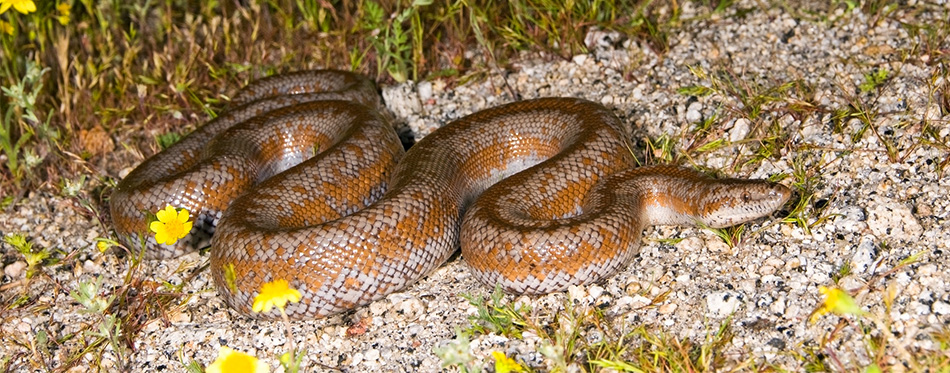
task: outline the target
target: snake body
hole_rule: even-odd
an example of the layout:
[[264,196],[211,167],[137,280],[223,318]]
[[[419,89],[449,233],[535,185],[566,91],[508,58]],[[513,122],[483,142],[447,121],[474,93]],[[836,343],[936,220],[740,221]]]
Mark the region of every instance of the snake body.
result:
[[[238,107],[143,163],[119,184],[111,200],[116,232],[129,246],[144,241],[148,258],[177,256],[211,237],[211,271],[218,290],[237,311],[257,317],[277,317],[277,311],[262,315],[251,314],[251,303],[264,283],[283,278],[302,294],[302,302],[287,305],[286,313],[293,318],[322,317],[363,305],[408,286],[445,262],[460,243],[463,257],[479,280],[514,293],[548,293],[604,279],[636,255],[641,231],[649,224],[702,224],[712,227],[730,226],[768,215],[789,199],[789,188],[762,180],[714,179],[684,168],[669,166],[635,167],[627,145],[628,130],[607,108],[593,102],[572,98],[544,98],[503,105],[466,116],[426,136],[404,154],[391,125],[377,113],[379,101],[371,83],[358,75],[337,71],[307,71],[266,78],[250,84],[234,100]],[[175,246],[160,245],[146,234],[146,212],[161,209],[166,205],[187,208],[197,216],[191,235]]]

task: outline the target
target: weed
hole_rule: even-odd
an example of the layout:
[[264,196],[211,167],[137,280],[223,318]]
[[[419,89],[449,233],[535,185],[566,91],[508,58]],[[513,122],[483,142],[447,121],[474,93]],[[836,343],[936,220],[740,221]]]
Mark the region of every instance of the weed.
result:
[[[471,354],[469,337],[487,333],[502,334],[494,330],[509,331],[508,337],[518,339],[522,338],[509,330],[516,328],[521,333],[530,332],[540,339],[538,351],[546,358],[547,369],[554,371],[569,371],[584,363],[589,371],[607,368],[625,372],[646,372],[675,370],[696,371],[708,371],[732,364],[743,366],[751,363],[731,361],[721,352],[729,345],[733,335],[730,327],[731,321],[727,319],[714,331],[709,331],[702,343],[695,343],[687,339],[677,339],[651,327],[639,325],[627,332],[628,324],[610,320],[600,308],[578,305],[573,299],[566,299],[561,310],[543,320],[527,311],[517,312],[516,308],[497,295],[497,291],[492,294],[492,305],[486,304],[487,300],[480,297],[464,296],[480,312],[471,317],[473,326],[466,330],[458,330],[456,339],[435,351],[443,362],[443,367],[454,366],[463,371],[477,371],[476,357]],[[664,303],[665,293],[654,299],[652,304]],[[505,320],[512,316],[520,321],[514,324]]]
[[183,137],[181,133],[175,132],[169,132],[161,134],[156,136],[156,141],[160,148],[164,150],[176,143]]
[[461,372],[466,373],[470,372],[474,373],[482,371],[475,364],[476,358],[471,352],[471,344],[466,333],[456,328],[456,338],[442,346],[434,348],[433,352],[442,362],[442,368],[455,367]]
[[[85,336],[94,338],[92,342],[86,344],[91,347],[96,346],[104,347],[106,342],[112,348],[119,368],[125,370],[127,366],[126,357],[128,353],[125,343],[121,319],[117,318],[114,314],[107,312],[116,299],[115,295],[104,297],[99,295],[103,278],[99,277],[95,282],[81,282],[76,290],[70,292],[70,296],[84,308],[79,312],[96,315],[99,319],[96,328],[85,330]],[[100,360],[102,355],[97,355]]]
[[878,89],[885,84],[888,78],[889,72],[886,68],[880,68],[871,73],[863,74],[864,81],[858,87],[862,93],[868,93]]
[[850,261],[845,261],[840,264],[836,270],[832,273],[831,278],[836,285],[841,279],[846,277],[852,273],[852,269]]
[[724,228],[716,228],[702,227],[708,230],[724,241],[728,247],[733,248],[741,245],[745,228],[745,224]]
[[36,144],[41,141],[54,141],[59,138],[59,132],[49,126],[49,115],[45,121],[37,116],[37,99],[43,88],[43,77],[49,68],[41,68],[31,61],[26,64],[26,73],[21,80],[12,86],[0,87],[5,97],[11,101],[6,105],[0,106],[0,114],[3,118],[0,128],[0,149],[6,160],[4,165],[11,176],[14,186],[19,190],[23,178],[29,176],[30,171],[42,162],[45,155],[39,152]]
[[663,163],[673,163],[678,157],[676,149],[677,140],[671,136],[664,134],[654,140],[646,139],[646,161],[648,164]]
[[519,339],[526,326],[525,315],[531,309],[526,305],[522,305],[516,308],[510,303],[502,301],[505,295],[501,288],[496,286],[490,297],[490,304],[484,298],[468,294],[461,295],[472,305],[476,308],[477,313],[469,317],[470,325],[465,333],[475,334],[493,333]]
[[12,247],[23,256],[27,264],[26,278],[29,279],[33,277],[45,261],[50,258],[51,254],[49,250],[45,248],[34,250],[33,243],[28,241],[25,235],[17,233],[2,237],[3,241]]
[[[901,361],[909,370],[920,371],[925,367],[919,364],[921,360],[928,362],[933,358],[947,365],[947,356],[942,353],[933,354],[921,353],[918,358],[903,345],[890,345],[896,338],[892,330],[891,309],[897,294],[897,287],[892,275],[902,269],[920,261],[926,250],[913,254],[899,261],[895,266],[884,272],[875,272],[862,287],[849,293],[838,288],[819,287],[819,291],[824,297],[810,317],[811,322],[817,321],[822,315],[833,314],[838,317],[838,323],[832,330],[824,335],[818,346],[810,346],[804,349],[807,356],[801,356],[807,369],[821,369],[875,371],[883,371],[884,367],[892,366],[895,361]],[[862,367],[846,367],[838,357],[838,352],[832,347],[845,329],[853,329],[855,333],[862,335],[866,353],[870,362]],[[853,294],[867,294],[867,290],[876,286],[876,282],[889,279],[892,283],[885,286],[881,300],[883,311],[869,311],[861,304],[865,299]],[[831,276],[833,281],[850,273],[850,265],[845,263]],[[938,341],[940,336],[938,331],[930,336]]]

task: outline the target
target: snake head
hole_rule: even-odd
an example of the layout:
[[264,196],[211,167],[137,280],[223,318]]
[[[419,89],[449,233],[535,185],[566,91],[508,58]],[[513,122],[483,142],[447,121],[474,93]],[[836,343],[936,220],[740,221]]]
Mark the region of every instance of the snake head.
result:
[[792,194],[791,190],[784,185],[762,180],[722,179],[713,181],[705,189],[698,219],[702,224],[711,228],[723,228],[736,225],[767,216],[785,204]]

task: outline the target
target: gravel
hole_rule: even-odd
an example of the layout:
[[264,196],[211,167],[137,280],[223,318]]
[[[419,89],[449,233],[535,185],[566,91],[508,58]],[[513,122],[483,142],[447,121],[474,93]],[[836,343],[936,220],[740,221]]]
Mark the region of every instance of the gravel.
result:
[[[835,285],[851,292],[866,312],[889,317],[888,358],[880,361],[900,369],[910,356],[943,348],[932,334],[946,330],[950,319],[950,266],[947,255],[950,238],[950,179],[937,167],[948,158],[949,117],[932,91],[948,85],[929,55],[914,50],[918,41],[890,17],[872,19],[858,8],[825,22],[804,20],[780,9],[754,10],[739,17],[731,12],[688,23],[669,36],[671,50],[660,57],[644,44],[596,29],[587,37],[592,52],[565,61],[528,57],[477,81],[454,87],[442,80],[383,87],[383,96],[398,121],[420,137],[458,117],[520,98],[572,95],[603,103],[634,128],[635,155],[652,163],[663,162],[664,154],[643,150],[644,139],[675,138],[674,154],[693,156],[681,163],[727,175],[754,178],[800,173],[816,195],[808,201],[809,227],[766,218],[748,226],[741,244],[732,247],[706,229],[658,226],[646,230],[640,254],[621,272],[602,283],[538,297],[506,297],[506,301],[530,305],[541,320],[566,309],[600,309],[615,326],[644,326],[699,343],[729,319],[734,335],[725,355],[801,371],[809,350],[830,358],[843,370],[859,369],[872,362],[856,320],[833,335],[834,343],[818,347],[838,325],[838,317],[830,315],[807,321],[821,300],[818,287]],[[10,245],[2,245],[2,298],[7,305],[20,294],[29,295],[22,305],[0,311],[0,352],[16,370],[46,370],[64,363],[79,347],[50,344],[47,352],[35,352],[29,347],[41,332],[55,339],[101,321],[99,314],[81,313],[82,306],[68,295],[83,282],[102,280],[100,296],[119,292],[130,267],[126,258],[96,250],[96,239],[109,233],[77,200],[35,192],[8,211],[0,213],[0,232],[26,234],[37,248],[49,249],[66,264],[45,264],[43,274],[23,287],[27,263]],[[345,371],[440,371],[442,362],[432,350],[454,344],[457,328],[466,328],[477,309],[459,294],[488,295],[492,291],[475,280],[458,257],[408,289],[355,311],[321,320],[291,323],[295,343],[308,349],[305,363],[315,370],[333,366]],[[252,321],[230,311],[217,295],[206,270],[207,257],[193,254],[173,260],[143,263],[136,270],[149,290],[182,284],[184,296],[164,316],[144,325],[132,340],[130,365],[134,371],[184,371],[182,360],[210,364],[222,344],[268,359],[287,350],[284,323]],[[695,97],[677,92],[679,88],[712,85],[727,76],[761,93],[790,81],[808,89],[809,95],[792,90],[790,96],[828,110],[812,112],[784,110],[787,100],[767,105],[752,118],[750,103],[726,93]],[[542,351],[543,339],[529,331],[517,339],[491,333],[473,336],[468,350],[482,368],[492,365],[491,351],[501,351],[540,370],[555,369]],[[772,124],[777,124],[780,152],[758,162],[749,162]],[[874,111],[871,129],[852,139],[866,125],[858,118],[834,118],[834,111],[847,108],[855,101]],[[890,78],[885,85],[866,94],[857,87],[876,69],[888,69]],[[97,363],[89,352],[80,365],[98,364],[113,371],[121,361],[110,345]],[[717,124],[708,137],[694,136],[695,124],[713,118]],[[727,145],[700,153],[688,149],[721,137]],[[597,330],[584,330],[581,337],[592,343],[604,338]],[[926,24],[929,13],[904,15],[906,21]],[[32,365],[36,354],[47,356],[48,366]],[[109,171],[112,177],[135,164],[122,164]],[[918,253],[918,261],[899,267],[901,260]],[[687,1],[682,18],[697,15]]]

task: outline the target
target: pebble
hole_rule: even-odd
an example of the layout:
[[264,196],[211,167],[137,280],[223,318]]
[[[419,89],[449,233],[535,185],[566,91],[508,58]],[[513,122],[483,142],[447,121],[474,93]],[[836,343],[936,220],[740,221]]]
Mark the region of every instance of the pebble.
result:
[[732,142],[738,142],[744,139],[749,135],[750,129],[751,121],[745,118],[740,118],[735,120],[732,127],[729,131],[729,140]]
[[872,199],[872,203],[868,208],[868,225],[871,231],[879,238],[886,238],[891,237],[898,240],[907,241],[913,240],[917,238],[922,234],[923,230],[908,206],[885,197],[877,197]]
[[950,304],[947,303],[942,301],[937,301],[933,303],[932,307],[932,311],[937,314],[940,315],[946,315],[950,314]]
[[673,313],[677,308],[677,304],[675,303],[668,303],[661,305],[658,309],[658,313],[665,315],[667,315]]
[[5,275],[12,279],[19,279],[24,276],[24,272],[27,267],[27,263],[24,261],[16,261],[10,264],[9,264],[4,267],[3,272]]
[[729,316],[741,306],[741,300],[736,293],[720,291],[711,293],[706,296],[707,313],[713,317],[722,318]]
[[418,95],[421,102],[426,102],[432,98],[433,94],[433,86],[431,82],[427,81],[422,82],[418,83],[417,88]]
[[685,118],[687,122],[691,123],[700,122],[703,118],[701,111],[703,107],[702,103],[697,102],[693,102],[688,106]]
[[857,248],[851,258],[851,265],[853,270],[859,273],[864,273],[872,269],[872,265],[876,258],[877,245],[871,237],[864,236],[861,240]]

